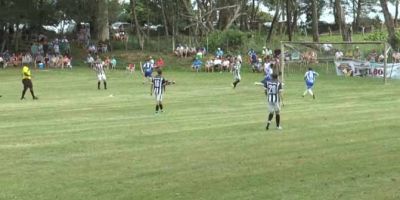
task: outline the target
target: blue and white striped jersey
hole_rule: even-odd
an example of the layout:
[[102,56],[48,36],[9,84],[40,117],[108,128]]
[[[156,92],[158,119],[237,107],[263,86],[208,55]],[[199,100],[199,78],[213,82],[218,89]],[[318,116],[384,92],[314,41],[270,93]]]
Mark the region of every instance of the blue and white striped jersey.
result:
[[312,83],[315,81],[315,77],[319,75],[318,73],[312,70],[310,70],[306,72],[304,76],[305,81]]

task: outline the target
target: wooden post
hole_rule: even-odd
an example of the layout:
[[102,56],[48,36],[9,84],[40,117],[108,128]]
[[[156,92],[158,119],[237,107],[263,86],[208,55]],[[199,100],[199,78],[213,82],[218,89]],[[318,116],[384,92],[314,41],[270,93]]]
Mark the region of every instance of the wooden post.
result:
[[[285,59],[284,50],[284,42],[281,41],[281,53],[280,57],[281,67],[281,74],[282,72],[281,78],[282,84],[284,81],[284,63]],[[278,74],[279,76],[279,71]]]
[[385,41],[384,46],[384,73],[383,71],[384,75],[383,74],[384,78],[384,84],[388,83],[387,82],[387,78],[386,74],[387,70],[387,52],[388,54],[387,49],[387,44]]

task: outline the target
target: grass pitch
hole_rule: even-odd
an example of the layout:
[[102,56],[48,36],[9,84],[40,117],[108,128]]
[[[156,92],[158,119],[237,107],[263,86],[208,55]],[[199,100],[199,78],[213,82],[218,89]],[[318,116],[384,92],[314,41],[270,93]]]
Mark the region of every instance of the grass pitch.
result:
[[28,91],[26,100],[19,101],[21,91],[20,70],[1,70],[0,106],[0,199],[46,200],[63,199],[85,200],[96,199],[172,199],[297,199],[400,199],[400,127],[399,122],[400,104],[400,81],[390,81],[385,87],[379,79],[347,78],[321,74],[315,86],[316,101],[309,96],[302,98],[304,86],[301,74],[291,74],[285,80],[285,106],[282,111],[282,131],[274,130],[274,122],[270,131],[264,130],[267,113],[266,101],[262,88],[253,85],[254,81],[262,80],[260,74],[244,73],[242,81],[234,91],[231,87],[232,76],[228,73],[214,74],[164,71],[164,76],[178,83],[168,87],[164,99],[165,114],[154,115],[154,97],[149,95],[149,85],[143,85],[139,74],[133,76],[123,71],[107,72],[108,90],[97,90],[95,73],[83,68],[70,71],[33,71],[34,90],[40,99],[33,102]]

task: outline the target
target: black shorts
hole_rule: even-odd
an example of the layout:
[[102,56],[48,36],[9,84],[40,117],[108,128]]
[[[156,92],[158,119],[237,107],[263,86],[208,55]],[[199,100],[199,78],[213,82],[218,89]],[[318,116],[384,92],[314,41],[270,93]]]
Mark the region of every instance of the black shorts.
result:
[[33,86],[31,79],[23,79],[22,82],[24,87],[28,88],[32,88]]

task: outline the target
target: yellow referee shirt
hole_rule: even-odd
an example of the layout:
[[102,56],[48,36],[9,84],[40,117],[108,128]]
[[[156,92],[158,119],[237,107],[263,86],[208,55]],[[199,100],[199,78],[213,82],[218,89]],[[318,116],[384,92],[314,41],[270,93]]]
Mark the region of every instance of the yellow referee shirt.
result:
[[22,70],[23,79],[31,79],[31,73],[29,67],[25,66],[24,66]]

